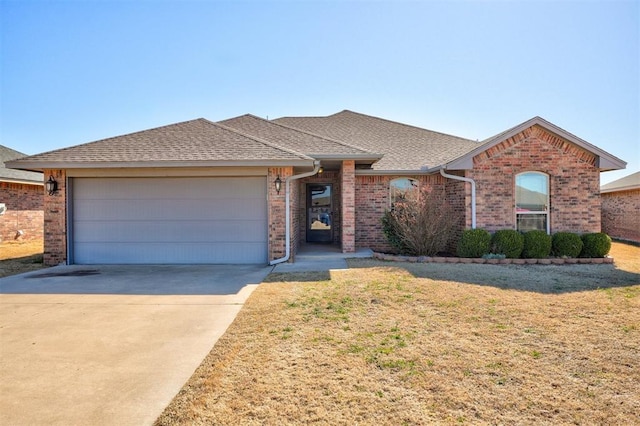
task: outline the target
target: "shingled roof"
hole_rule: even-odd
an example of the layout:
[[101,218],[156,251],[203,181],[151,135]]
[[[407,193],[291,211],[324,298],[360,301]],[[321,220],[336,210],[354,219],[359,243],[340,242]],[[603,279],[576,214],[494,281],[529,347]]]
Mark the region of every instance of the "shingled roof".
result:
[[601,186],[600,192],[605,193],[631,190],[640,189],[640,171],[639,171],[609,183]]
[[282,145],[297,152],[303,153],[317,159],[359,159],[373,161],[380,159],[382,155],[339,141],[324,137],[301,130],[292,128],[280,123],[263,119],[246,113],[246,115],[221,121],[219,123],[248,135],[259,136],[265,139]]
[[376,171],[413,171],[426,170],[446,163],[470,151],[480,145],[475,141],[384,119],[345,110],[336,114],[324,117],[285,117],[273,120],[277,123],[300,129],[335,140],[339,140],[366,150],[383,154],[383,158],[371,167]]
[[0,145],[0,181],[17,182],[23,183],[43,185],[43,177],[42,173],[19,170],[7,169],[5,164],[6,162],[27,156],[25,154],[4,146]]
[[31,169],[56,168],[135,167],[160,167],[215,166],[227,165],[231,166],[270,165],[310,165],[312,158],[253,136],[245,135],[225,126],[201,118],[193,120],[133,133],[39,154],[11,162],[11,167]]

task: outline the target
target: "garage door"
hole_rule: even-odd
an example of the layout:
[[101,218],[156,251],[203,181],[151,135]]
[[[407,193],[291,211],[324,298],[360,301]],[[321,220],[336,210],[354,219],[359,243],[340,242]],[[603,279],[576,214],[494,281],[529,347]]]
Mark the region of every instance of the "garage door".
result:
[[72,182],[73,204],[72,255],[75,264],[137,264],[256,263],[267,263],[267,224],[266,177],[248,177],[244,178],[74,178]]

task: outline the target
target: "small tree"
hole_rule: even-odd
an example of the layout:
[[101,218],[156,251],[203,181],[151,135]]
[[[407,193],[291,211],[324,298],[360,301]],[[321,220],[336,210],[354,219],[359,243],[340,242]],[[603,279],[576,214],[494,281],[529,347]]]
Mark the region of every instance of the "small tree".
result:
[[397,249],[400,253],[421,256],[431,256],[444,251],[451,237],[455,224],[451,210],[441,193],[426,188],[419,191],[408,193],[405,199],[395,203],[392,210],[386,213],[383,219],[383,229],[389,243]]

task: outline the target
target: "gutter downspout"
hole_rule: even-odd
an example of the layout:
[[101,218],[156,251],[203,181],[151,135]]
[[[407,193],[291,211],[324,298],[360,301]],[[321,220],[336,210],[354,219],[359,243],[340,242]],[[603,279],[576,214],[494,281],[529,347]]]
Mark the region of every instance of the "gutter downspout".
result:
[[269,264],[271,266],[288,261],[291,253],[290,240],[290,219],[291,215],[290,210],[290,181],[296,180],[317,174],[320,168],[320,161],[314,160],[313,164],[314,168],[312,171],[296,175],[293,175],[285,178],[285,237],[285,256],[281,258],[270,261]]
[[445,173],[444,168],[440,168],[440,173],[443,177],[461,181],[467,182],[471,184],[471,205],[472,225],[472,229],[476,229],[476,189],[475,182],[473,179]]

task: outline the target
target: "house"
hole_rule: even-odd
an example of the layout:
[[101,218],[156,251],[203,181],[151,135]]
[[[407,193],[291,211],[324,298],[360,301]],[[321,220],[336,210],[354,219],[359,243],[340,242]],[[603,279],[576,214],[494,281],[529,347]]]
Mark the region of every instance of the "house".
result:
[[640,243],[640,171],[632,174],[602,186],[600,187],[602,207],[602,230],[614,238]]
[[10,169],[6,167],[6,162],[17,159],[27,155],[7,147],[0,145],[0,241],[25,240],[38,240],[43,238],[43,182],[42,173]]
[[422,187],[443,193],[459,230],[479,226],[491,230],[506,229],[587,232],[600,231],[599,172],[625,168],[625,162],[537,116],[484,141],[479,142],[346,110],[326,117],[286,117],[269,121],[249,114],[217,122],[197,119],[23,158],[9,163],[12,168],[42,171],[58,184],[56,190],[45,196],[45,262],[50,265],[61,263],[276,263],[293,259],[301,243],[338,243],[344,252],[353,252],[360,246],[382,251],[389,249],[381,228],[381,217],[398,195]]

